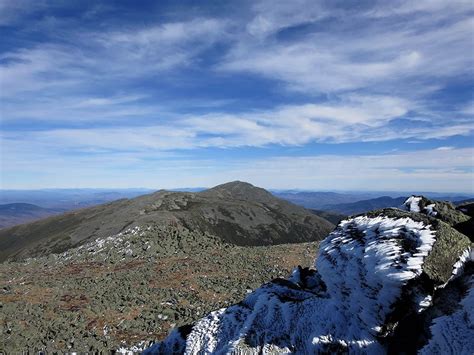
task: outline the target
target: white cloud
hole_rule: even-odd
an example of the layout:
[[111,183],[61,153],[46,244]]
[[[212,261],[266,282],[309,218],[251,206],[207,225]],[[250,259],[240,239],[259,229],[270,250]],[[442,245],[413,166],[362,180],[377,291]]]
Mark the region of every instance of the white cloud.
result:
[[311,23],[326,17],[331,14],[319,3],[314,1],[302,0],[296,0],[292,1],[281,1],[277,2],[273,1],[255,1],[252,9],[255,15],[251,21],[247,24],[246,29],[249,34],[258,38],[263,38],[273,34],[282,29],[307,23]]
[[[276,157],[261,159],[254,158],[227,160],[202,159],[195,157],[158,155],[154,153],[136,153],[128,152],[92,154],[73,159],[62,156],[40,155],[9,155],[9,159],[2,161],[2,170],[5,177],[2,188],[73,187],[119,187],[142,186],[154,188],[162,188],[210,186],[237,179],[247,181],[266,188],[293,188],[321,190],[366,190],[411,191],[415,193],[422,191],[468,192],[474,193],[472,174],[469,169],[473,164],[474,148],[464,149],[430,150],[372,155],[317,155],[298,157]],[[23,181],[24,172],[33,173],[36,179]],[[6,179],[13,176],[18,176],[18,179]],[[62,166],[59,171],[55,166]]]
[[79,95],[68,97],[46,95],[45,97],[32,98],[28,105],[22,105],[24,98],[5,100],[2,107],[2,121],[9,122],[36,121],[40,123],[53,123],[67,126],[82,123],[116,122],[120,123],[129,122],[133,119],[140,119],[144,117],[153,118],[158,116],[163,113],[164,108],[158,104],[143,104],[143,100],[147,99],[147,95],[120,95],[108,97],[86,96]]
[[[171,115],[178,129],[190,125],[193,131],[215,135],[204,144],[222,146],[280,144],[303,144],[315,139],[340,141],[377,140],[402,136],[391,129],[374,131],[398,117],[406,115],[432,123],[418,130],[420,138],[465,134],[469,131],[468,111],[459,110],[459,117],[449,114],[449,129],[433,112],[423,97],[444,85],[436,78],[469,72],[473,58],[464,52],[471,44],[472,21],[456,11],[457,16],[441,26],[434,26],[432,22],[413,25],[388,22],[372,24],[360,21],[370,15],[367,11],[354,12],[343,8],[329,8],[327,4],[301,1],[276,4],[270,0],[254,3],[252,18],[242,25],[227,19],[203,18],[165,23],[159,25],[68,35],[62,44],[45,43],[32,48],[5,53],[1,57],[0,76],[1,94],[3,98],[2,119],[7,122],[33,119],[68,124],[79,122],[115,121],[120,125],[133,120],[142,125],[153,120],[166,121]],[[172,112],[174,108],[161,103],[149,104],[141,92],[116,93],[128,89],[128,85],[177,68],[184,68],[200,60],[200,54],[218,42],[226,42],[230,49],[219,67],[226,72],[246,71],[284,81],[289,88],[308,94],[332,93],[325,102],[313,103],[311,97],[306,100],[307,104],[283,106],[280,102],[266,112],[235,114],[227,112],[211,113],[197,117],[180,117]],[[342,21],[341,26],[314,30],[286,41],[274,38],[278,31],[300,25],[316,24],[330,16],[343,19],[348,13],[352,15],[350,25]],[[393,16],[392,11],[417,12],[421,5],[411,8],[408,2],[397,2],[385,16]],[[424,4],[428,11],[439,13],[440,4]],[[442,6],[445,19],[454,11],[451,6]],[[405,130],[405,135],[414,136],[416,129]],[[104,90],[104,84],[109,92],[102,96],[94,94]],[[374,9],[388,9],[377,4]],[[219,122],[228,126],[224,131]],[[177,75],[177,80],[187,80]],[[231,36],[230,28],[236,32]]]
[[421,0],[417,1],[403,0],[393,0],[388,3],[382,2],[383,6],[377,6],[367,12],[367,15],[377,17],[384,17],[396,15],[406,15],[416,13],[430,14],[437,13],[448,13],[451,15],[456,13],[469,11],[472,10],[472,2],[468,0],[454,0],[450,1],[438,0]]
[[142,29],[114,32],[88,34],[81,39],[86,42],[91,36],[97,45],[99,52],[96,58],[101,63],[101,69],[110,74],[126,77],[159,71],[191,64],[193,58],[227,35],[226,30],[227,24],[225,20],[197,18],[192,20],[183,22],[174,22]]
[[[409,101],[388,96],[372,97],[350,95],[331,102],[320,104],[286,105],[267,110],[251,111],[235,114],[220,112],[202,115],[176,115],[154,105],[136,105],[134,101],[142,99],[138,96],[123,96],[112,98],[90,98],[75,103],[53,105],[54,109],[43,111],[33,107],[31,112],[19,111],[17,117],[24,115],[41,118],[48,117],[50,123],[55,119],[61,120],[67,115],[73,122],[80,123],[82,114],[91,122],[98,121],[107,124],[101,127],[81,128],[58,128],[5,133],[4,138],[5,144],[14,146],[19,144],[30,146],[37,150],[39,146],[84,152],[97,150],[140,151],[168,151],[199,148],[263,147],[271,144],[285,146],[299,146],[312,142],[327,142],[331,143],[348,142],[381,141],[412,138],[419,139],[442,138],[458,135],[469,135],[474,129],[474,123],[470,122],[447,125],[423,122],[411,128],[388,123],[403,116],[415,105]],[[146,116],[155,118],[148,123],[130,124],[129,119],[135,116],[142,122]]]
[[[411,107],[411,102],[393,97],[373,97],[349,96],[332,103],[281,106],[271,110],[238,114],[214,114],[186,119],[183,123],[194,132],[218,136],[211,139],[203,140],[201,144],[223,146],[262,146],[267,144],[300,145],[314,141],[356,141],[361,139],[361,135],[370,128],[376,128],[382,126],[390,120],[403,116]],[[386,139],[382,134],[376,137],[381,141]]]

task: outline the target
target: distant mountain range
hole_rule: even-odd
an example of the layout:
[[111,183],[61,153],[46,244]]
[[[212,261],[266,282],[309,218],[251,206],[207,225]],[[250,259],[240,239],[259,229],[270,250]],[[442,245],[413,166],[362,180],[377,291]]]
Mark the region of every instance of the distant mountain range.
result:
[[37,220],[62,213],[65,211],[63,209],[43,208],[39,206],[33,204],[23,203],[12,203],[10,204],[4,204],[0,205],[0,228],[4,228]]
[[114,190],[110,189],[54,189],[32,190],[0,190],[0,204],[23,203],[33,204],[45,208],[69,210],[91,206],[113,201],[122,198],[133,198],[153,191],[155,190],[141,188],[135,189],[118,189]]
[[[123,198],[132,198],[156,191],[156,189],[142,188],[116,189],[77,188],[75,189],[53,189],[31,190],[4,190],[0,189],[0,204],[21,203],[27,203],[36,205],[45,208],[72,209],[86,207],[101,204]],[[409,191],[405,192],[379,192],[375,191],[359,192],[355,191],[347,192],[308,191],[290,190],[269,190],[276,196],[285,199],[308,208],[319,209],[323,206],[344,203],[349,203],[376,198],[383,196],[388,196],[394,198],[401,196],[411,196],[414,192]],[[415,193],[439,200],[457,201],[471,199],[474,197],[472,194],[454,194],[426,192],[415,191]],[[184,187],[169,190],[180,192],[199,192],[208,189],[203,187],[191,188]]]
[[390,207],[397,207],[401,206],[407,197],[402,197],[394,198],[387,196],[383,196],[381,197],[349,203],[334,204],[326,205],[322,207],[324,210],[336,212],[345,215],[351,215],[363,213],[372,210]]
[[470,199],[456,200],[455,203],[456,205],[460,205],[465,204],[472,203],[474,202],[474,198],[468,198]]
[[311,209],[311,212],[327,220],[336,225],[342,220],[348,216],[345,214],[340,213],[332,211],[328,211]]
[[[362,198],[363,195],[335,193],[331,192],[295,192],[293,193],[275,193],[276,195],[293,203],[318,211],[322,211],[331,212],[342,215],[351,215],[363,213],[376,209],[391,207],[399,207],[409,195],[400,197],[384,196],[368,198]],[[471,202],[474,199],[466,199],[466,196],[460,195],[440,195],[437,199],[441,201],[450,201],[456,204]],[[332,215],[330,218],[339,218]]]
[[[4,210],[0,209],[0,229],[32,221],[65,212],[98,205],[126,198],[129,199],[153,192],[149,189],[139,188],[135,189],[56,189],[34,190],[0,190],[0,203],[5,205]],[[343,216],[365,212],[375,208],[394,207],[401,203],[402,197],[392,192],[382,196],[376,192],[325,192],[289,190],[285,191],[274,191],[273,195],[312,210],[318,215],[337,223]],[[457,203],[473,201],[470,195],[452,194],[428,193],[427,196],[431,196],[439,200],[445,200]],[[178,188],[169,191],[178,192],[203,192],[206,188]],[[404,196],[410,196],[409,192]]]
[[330,205],[345,203],[350,203],[366,199],[373,198],[374,196],[370,194],[351,194],[331,192],[272,192],[277,196],[281,198],[285,199],[293,203],[312,209],[326,209],[325,206]]

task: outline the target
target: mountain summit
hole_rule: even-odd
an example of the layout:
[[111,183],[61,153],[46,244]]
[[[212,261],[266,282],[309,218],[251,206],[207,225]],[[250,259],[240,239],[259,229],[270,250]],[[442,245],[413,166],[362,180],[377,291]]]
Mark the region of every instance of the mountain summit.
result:
[[265,190],[243,182],[231,182],[200,192],[172,192],[163,190],[131,199],[123,199],[106,204],[67,213],[39,221],[6,229],[0,231],[0,261],[8,258],[18,260],[26,257],[47,255],[51,253],[60,253],[90,241],[115,235],[129,228],[157,225],[164,226],[181,226],[194,232],[209,233],[226,242],[238,245],[268,245],[321,240],[334,228],[333,224],[305,209],[278,198]]
[[[222,198],[226,198],[247,201],[258,201],[262,203],[274,203],[278,201],[273,194],[262,188],[256,187],[250,183],[239,181],[234,181],[228,183],[222,184],[201,192],[201,196],[206,196]],[[279,203],[284,200],[280,200]]]

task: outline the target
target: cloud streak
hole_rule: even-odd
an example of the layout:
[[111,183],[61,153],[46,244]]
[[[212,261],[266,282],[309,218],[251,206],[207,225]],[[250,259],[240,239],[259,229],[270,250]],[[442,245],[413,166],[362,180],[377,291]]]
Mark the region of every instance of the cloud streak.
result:
[[[301,8],[298,4],[286,6],[285,17],[280,14],[281,9],[265,5],[265,13],[256,13],[254,20],[272,23],[260,31],[265,40],[255,41],[252,35],[242,37],[220,65],[220,70],[235,72],[248,72],[283,81],[289,89],[302,92],[325,93],[341,92],[350,90],[365,89],[371,92],[383,92],[396,90],[397,94],[412,93],[417,89],[425,89],[430,86],[434,78],[441,80],[473,70],[472,56],[466,55],[465,49],[472,46],[473,19],[453,6],[438,6],[430,8],[429,3],[425,3],[427,11],[434,11],[440,8],[436,14],[442,18],[433,17],[431,21],[415,16],[412,21],[396,22],[367,21],[368,15],[392,16],[402,13],[417,13],[423,9],[422,5],[411,7],[405,3],[382,12],[355,12],[339,11],[339,22],[335,25],[329,25],[326,31],[316,30],[291,41],[276,41],[275,36],[286,28],[288,32],[297,25],[318,24],[319,16],[298,16]],[[322,9],[321,14],[338,15],[338,11],[331,13],[329,9]],[[349,15],[352,21],[343,21]],[[277,26],[275,18],[280,19]]]
[[161,73],[190,65],[195,57],[208,48],[218,39],[225,35],[226,23],[217,19],[196,19],[188,21],[168,23],[161,25],[129,30],[118,30],[103,32],[74,33],[65,39],[65,43],[42,43],[30,48],[23,48],[0,54],[0,74],[2,90],[1,95],[3,99],[45,90],[57,90],[58,96],[63,96],[69,94],[76,95],[78,91],[84,91],[94,85],[103,86],[104,81],[110,85],[119,80],[131,80]]

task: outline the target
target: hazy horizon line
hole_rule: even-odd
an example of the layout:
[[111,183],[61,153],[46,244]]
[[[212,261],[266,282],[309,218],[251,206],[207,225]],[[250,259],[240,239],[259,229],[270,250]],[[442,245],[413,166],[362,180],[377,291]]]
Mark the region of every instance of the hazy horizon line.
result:
[[[352,189],[347,190],[343,189],[328,189],[306,188],[289,187],[287,188],[278,188],[266,187],[253,185],[272,192],[292,192],[296,193],[307,192],[319,192],[348,193],[346,194],[355,193],[406,193],[411,194],[415,193],[420,194],[455,194],[470,195],[474,196],[474,191],[438,191],[428,190],[426,191],[409,189],[405,190],[380,190]],[[133,187],[48,187],[18,188],[0,188],[0,192],[15,191],[21,191],[25,192],[30,191],[53,191],[61,190],[65,191],[78,190],[93,190],[110,191],[108,192],[130,190],[141,191],[151,191],[168,190],[172,191],[201,190],[206,190],[222,184],[212,186],[184,187]]]

